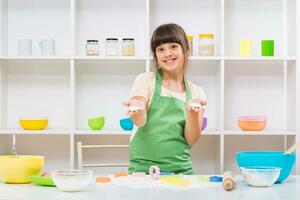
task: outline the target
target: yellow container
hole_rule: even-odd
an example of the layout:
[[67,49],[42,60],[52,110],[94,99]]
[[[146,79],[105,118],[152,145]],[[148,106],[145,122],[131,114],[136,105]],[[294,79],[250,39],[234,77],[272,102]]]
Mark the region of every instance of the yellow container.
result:
[[252,41],[250,40],[241,40],[239,46],[239,55],[242,56],[251,56],[252,54]]
[[192,35],[188,35],[187,37],[189,49],[189,56],[192,56],[193,54],[193,36]]
[[28,176],[37,175],[40,173],[44,166],[44,156],[27,156],[23,155],[21,156],[0,156],[0,180],[1,180],[7,183],[30,183],[31,181]]
[[25,130],[42,130],[46,128],[48,124],[48,119],[46,118],[22,118],[19,120],[21,127]]

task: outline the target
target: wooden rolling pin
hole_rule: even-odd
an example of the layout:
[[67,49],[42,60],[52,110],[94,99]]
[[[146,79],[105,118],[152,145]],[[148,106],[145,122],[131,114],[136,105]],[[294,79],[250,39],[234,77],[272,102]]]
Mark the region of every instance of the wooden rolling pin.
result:
[[234,177],[232,172],[230,171],[226,171],[223,175],[223,185],[224,189],[229,190],[233,189],[234,187]]

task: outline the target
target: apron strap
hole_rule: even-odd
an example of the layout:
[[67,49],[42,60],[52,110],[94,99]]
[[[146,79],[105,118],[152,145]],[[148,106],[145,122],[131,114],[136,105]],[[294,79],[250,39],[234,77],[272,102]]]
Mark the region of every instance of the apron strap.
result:
[[186,91],[186,98],[187,102],[188,100],[192,99],[192,96],[190,88],[188,82],[184,76],[185,87]]
[[161,92],[162,78],[162,72],[160,68],[159,70],[156,74],[155,89],[153,98],[158,97],[156,96],[160,96]]

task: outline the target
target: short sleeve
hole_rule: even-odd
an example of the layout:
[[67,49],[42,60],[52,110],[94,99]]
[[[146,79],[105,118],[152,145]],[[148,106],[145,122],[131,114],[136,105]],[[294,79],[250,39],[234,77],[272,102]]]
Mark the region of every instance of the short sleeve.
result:
[[202,87],[195,85],[194,84],[194,88],[192,94],[193,94],[193,98],[198,99],[205,99],[206,101],[206,96],[204,91]]
[[131,98],[135,96],[141,96],[147,99],[147,101],[149,101],[150,95],[153,89],[152,89],[151,85],[153,84],[152,81],[152,75],[149,73],[142,73],[137,76],[131,89],[131,92],[130,96]]

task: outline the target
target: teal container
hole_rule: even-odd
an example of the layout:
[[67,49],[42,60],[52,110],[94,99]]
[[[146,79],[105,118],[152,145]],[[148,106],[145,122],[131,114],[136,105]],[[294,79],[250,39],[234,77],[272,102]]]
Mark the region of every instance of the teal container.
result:
[[288,154],[284,155],[284,152],[262,151],[254,151],[252,152],[238,152],[236,153],[236,157],[237,163],[239,167],[271,167],[278,167],[282,169],[280,173],[279,177],[276,181],[276,183],[280,183],[284,181],[292,172],[295,166],[296,157],[296,153]]
[[261,50],[262,56],[274,56],[274,40],[262,40],[261,43]]
[[125,118],[120,120],[120,125],[123,130],[128,131],[133,130],[134,126],[134,124],[130,117],[129,118]]

